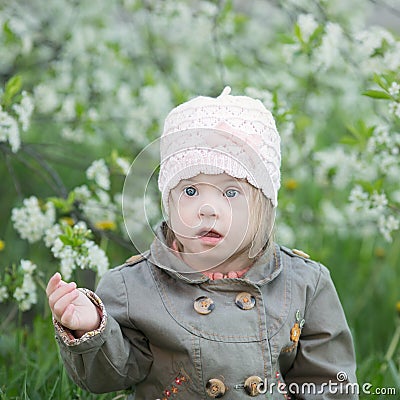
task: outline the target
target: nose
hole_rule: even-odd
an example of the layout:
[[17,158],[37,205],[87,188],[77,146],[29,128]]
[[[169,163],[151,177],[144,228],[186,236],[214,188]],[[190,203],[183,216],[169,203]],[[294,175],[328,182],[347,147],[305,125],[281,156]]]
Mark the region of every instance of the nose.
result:
[[199,211],[199,216],[202,217],[217,217],[217,212],[215,208],[212,205],[208,204],[204,204],[200,206]]

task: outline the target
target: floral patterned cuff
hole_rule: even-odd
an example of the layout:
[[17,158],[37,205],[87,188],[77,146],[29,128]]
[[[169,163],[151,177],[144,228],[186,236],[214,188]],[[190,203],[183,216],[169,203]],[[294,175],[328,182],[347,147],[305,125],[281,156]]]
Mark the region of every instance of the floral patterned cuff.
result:
[[87,296],[93,303],[96,307],[101,319],[100,323],[98,328],[92,331],[87,332],[82,336],[80,338],[76,338],[71,330],[65,327],[60,323],[53,317],[53,323],[57,334],[62,340],[65,345],[70,346],[76,346],[103,332],[105,328],[107,320],[107,313],[105,309],[104,305],[99,297],[92,291],[88,289],[84,288],[79,288],[79,290]]

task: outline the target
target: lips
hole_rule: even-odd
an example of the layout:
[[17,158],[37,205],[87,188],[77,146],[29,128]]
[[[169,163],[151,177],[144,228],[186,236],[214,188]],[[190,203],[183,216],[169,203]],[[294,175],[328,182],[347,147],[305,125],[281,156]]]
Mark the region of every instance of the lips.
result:
[[222,235],[216,231],[212,229],[208,230],[209,229],[202,229],[198,234],[199,237],[202,238],[207,238],[205,237],[212,238],[222,238]]
[[223,239],[223,235],[220,234],[220,233],[213,229],[202,229],[197,233],[197,237],[203,245],[210,246],[214,246],[221,242]]

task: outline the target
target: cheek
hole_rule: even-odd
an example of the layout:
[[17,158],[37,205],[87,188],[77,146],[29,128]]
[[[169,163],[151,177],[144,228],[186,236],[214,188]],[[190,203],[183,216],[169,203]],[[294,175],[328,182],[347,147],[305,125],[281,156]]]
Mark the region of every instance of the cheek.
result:
[[231,218],[230,229],[234,235],[239,235],[239,234],[243,237],[247,236],[249,229],[249,223],[250,219],[249,210],[248,206],[244,200],[241,204],[233,205],[230,213]]
[[190,227],[194,225],[194,221],[192,209],[189,204],[184,204],[186,202],[182,201],[178,203],[174,203],[174,207],[171,210],[170,215],[170,219],[171,225],[173,230],[181,230],[186,227]]
[[232,204],[232,213],[233,221],[236,221],[236,223],[244,223],[244,226],[246,226],[248,222],[250,214],[249,204],[246,198],[244,198],[234,204]]

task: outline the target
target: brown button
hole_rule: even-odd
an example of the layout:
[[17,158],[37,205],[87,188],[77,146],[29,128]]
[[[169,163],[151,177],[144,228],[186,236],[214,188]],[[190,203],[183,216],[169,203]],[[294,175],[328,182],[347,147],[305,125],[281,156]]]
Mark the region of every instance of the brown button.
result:
[[220,380],[215,378],[208,380],[208,381],[206,385],[206,391],[207,395],[211,398],[220,398],[224,395],[226,391],[226,387],[224,383]]
[[251,376],[246,379],[244,386],[246,393],[251,396],[254,397],[261,393],[259,389],[261,382],[262,384],[262,380],[260,377],[256,376]]
[[238,307],[244,310],[248,310],[252,309],[255,305],[256,301],[254,296],[253,296],[249,293],[245,292],[241,292],[236,296],[235,303]]
[[200,296],[202,297],[197,298],[194,303],[194,308],[199,314],[206,315],[210,313],[215,307],[213,300],[208,297],[204,296]]

